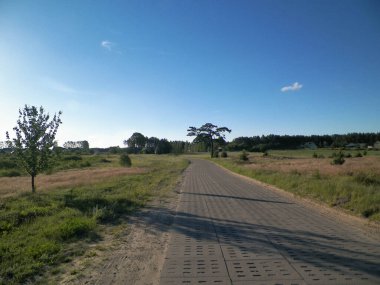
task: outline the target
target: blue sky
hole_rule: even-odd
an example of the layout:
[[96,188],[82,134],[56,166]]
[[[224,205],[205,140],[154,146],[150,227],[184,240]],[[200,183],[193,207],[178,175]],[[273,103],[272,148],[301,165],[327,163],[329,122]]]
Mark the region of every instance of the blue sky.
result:
[[325,134],[355,132],[380,132],[380,2],[375,0],[307,1],[284,0],[242,1],[203,0],[181,1],[89,1],[82,0],[50,1],[12,1],[0,0],[0,140],[5,140],[5,132],[15,126],[19,108],[25,105],[42,105],[51,113],[63,111],[61,126],[57,138],[60,145],[69,140],[88,140],[93,148],[119,145],[135,131],[162,138],[186,140],[187,126],[199,126],[207,122],[231,128],[230,140],[235,137],[268,134]]

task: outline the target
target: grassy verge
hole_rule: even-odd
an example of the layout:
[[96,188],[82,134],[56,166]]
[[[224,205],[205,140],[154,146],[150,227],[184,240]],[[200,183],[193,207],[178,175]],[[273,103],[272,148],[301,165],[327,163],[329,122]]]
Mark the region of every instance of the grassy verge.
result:
[[[123,176],[111,177],[95,184],[37,192],[36,194],[26,193],[13,197],[0,199],[0,284],[16,284],[25,283],[45,273],[59,264],[70,261],[74,257],[84,253],[86,243],[96,241],[99,237],[99,225],[116,224],[127,214],[144,205],[155,196],[165,196],[173,189],[181,173],[187,166],[188,162],[178,157],[168,156],[145,156],[132,156],[133,166],[146,169],[144,173]],[[81,246],[74,246],[80,242]]]
[[[311,172],[309,171],[299,170],[295,167],[290,171],[285,171],[289,163],[285,158],[278,164],[278,157],[260,158],[256,157],[252,159],[254,162],[242,163],[236,158],[221,159],[223,158],[212,159],[212,161],[236,173],[256,179],[265,183],[273,185],[300,196],[314,199],[325,203],[334,207],[339,207],[348,211],[356,215],[365,217],[378,222],[380,221],[380,177],[369,169],[356,172],[340,172],[327,174],[317,169]],[[277,163],[275,167],[263,167],[271,164]],[[322,163],[329,164],[329,160]],[[265,159],[265,163],[260,161]]]

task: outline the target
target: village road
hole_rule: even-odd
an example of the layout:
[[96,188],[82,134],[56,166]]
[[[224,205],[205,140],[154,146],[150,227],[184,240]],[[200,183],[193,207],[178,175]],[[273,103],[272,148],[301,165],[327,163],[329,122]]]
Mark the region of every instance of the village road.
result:
[[190,167],[186,171],[180,200],[172,227],[164,265],[161,273],[160,284],[336,284],[380,284],[380,243],[377,237],[368,234],[354,224],[311,206],[289,196],[234,175],[210,162],[202,160],[192,160]]

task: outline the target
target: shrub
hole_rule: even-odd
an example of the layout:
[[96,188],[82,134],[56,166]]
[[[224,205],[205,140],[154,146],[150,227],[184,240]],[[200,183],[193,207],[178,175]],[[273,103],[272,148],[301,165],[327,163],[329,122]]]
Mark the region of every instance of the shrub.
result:
[[221,156],[221,157],[225,158],[229,156],[228,155],[226,151],[222,151]]
[[365,149],[363,152],[364,157],[365,156],[367,155],[367,151]]
[[264,157],[268,156],[268,152],[266,151],[264,151],[262,156]]
[[318,156],[316,152],[313,153],[313,158],[318,158]]
[[80,167],[90,167],[91,165],[92,164],[88,161],[84,161],[86,162],[82,162],[80,165]]
[[336,165],[341,165],[345,162],[344,155],[342,151],[341,150],[338,154],[334,153],[333,155],[333,159],[331,163],[331,164]]
[[243,152],[240,154],[239,159],[243,161],[248,161],[249,160],[248,157],[249,155],[244,149]]
[[355,154],[355,157],[362,157],[362,154],[359,152]]
[[132,165],[132,163],[130,157],[129,158],[128,154],[124,154],[120,155],[120,165],[127,167],[131,167]]
[[16,177],[21,176],[21,172],[17,170],[11,170],[7,171],[3,171],[2,175],[0,175],[1,176],[12,177]]
[[214,150],[213,156],[214,158],[218,158],[219,156],[219,152],[217,149],[215,152]]
[[64,156],[63,160],[68,161],[77,161],[82,160],[82,157],[78,155],[71,155],[67,156]]

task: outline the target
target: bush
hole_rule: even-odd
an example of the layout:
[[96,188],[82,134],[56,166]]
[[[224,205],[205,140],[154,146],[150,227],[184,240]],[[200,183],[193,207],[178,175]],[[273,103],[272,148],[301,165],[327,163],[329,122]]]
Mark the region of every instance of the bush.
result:
[[362,154],[359,152],[355,154],[355,157],[362,157]]
[[248,161],[249,159],[248,157],[249,155],[244,149],[243,152],[240,154],[239,159],[243,161]]
[[68,161],[77,161],[82,160],[82,157],[78,155],[68,155],[70,156],[65,156],[64,155],[63,160]]
[[318,158],[318,156],[316,152],[313,153],[313,158]]
[[226,151],[222,151],[221,156],[223,158],[229,157],[228,156],[228,155]]
[[342,151],[341,150],[338,154],[334,153],[333,155],[333,159],[331,163],[331,164],[336,165],[341,165],[345,162],[344,155]]
[[219,152],[217,149],[215,152],[214,150],[213,156],[214,158],[218,158],[219,156]]
[[127,167],[131,167],[132,165],[132,163],[130,157],[129,158],[128,154],[124,154],[120,155],[120,165]]
[[364,157],[365,156],[367,155],[367,151],[365,149],[363,152]]
[[90,167],[91,165],[92,164],[88,161],[86,161],[81,163],[80,162],[80,167]]
[[17,170],[5,170],[0,172],[0,178],[1,176],[8,177],[16,177],[21,176],[21,172]]

